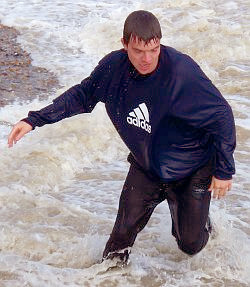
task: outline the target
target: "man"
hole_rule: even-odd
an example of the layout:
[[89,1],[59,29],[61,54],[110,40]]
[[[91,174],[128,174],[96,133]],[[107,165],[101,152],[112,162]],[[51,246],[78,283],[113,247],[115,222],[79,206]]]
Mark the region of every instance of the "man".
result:
[[31,111],[27,117],[15,125],[9,136],[8,143],[10,147],[34,128],[53,123],[68,117],[81,113],[91,112],[98,101],[104,102],[109,116],[118,132],[130,151],[128,159],[131,165],[121,194],[117,218],[103,254],[104,259],[118,258],[123,262],[127,262],[131,247],[137,235],[147,223],[155,207],[167,198],[172,218],[172,232],[180,249],[186,253],[192,255],[200,251],[207,243],[210,229],[208,213],[212,191],[215,198],[222,198],[231,187],[234,168],[233,152],[235,147],[235,127],[231,108],[219,92],[192,59],[170,47],[159,45],[162,36],[160,25],[156,17],[148,11],[135,11],[125,20],[122,42],[124,49],[112,52],[101,60],[90,76],[55,99],[52,104],[39,111]]

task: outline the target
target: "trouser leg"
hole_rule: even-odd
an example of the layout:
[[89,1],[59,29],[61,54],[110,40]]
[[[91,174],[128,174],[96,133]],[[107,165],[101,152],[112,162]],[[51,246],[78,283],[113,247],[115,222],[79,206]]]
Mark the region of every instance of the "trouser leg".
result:
[[207,190],[211,182],[212,174],[213,161],[210,161],[208,164],[201,168],[189,177],[172,184],[171,187],[166,190],[166,194],[172,218],[172,233],[176,238],[179,248],[186,253],[191,255],[199,252],[207,243],[209,235],[206,225],[208,218],[209,208],[211,197],[211,193]]
[[160,202],[164,200],[162,196],[162,192],[160,188],[159,183],[149,178],[137,165],[132,163],[123,188],[120,198],[118,213],[112,232],[103,253],[103,258],[107,257],[109,254],[132,246],[138,233],[145,227],[154,209]]

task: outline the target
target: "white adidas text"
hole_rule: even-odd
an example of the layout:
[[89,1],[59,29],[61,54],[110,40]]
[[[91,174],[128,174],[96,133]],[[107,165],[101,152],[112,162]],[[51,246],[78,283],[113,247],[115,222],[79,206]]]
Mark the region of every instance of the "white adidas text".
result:
[[132,125],[136,126],[145,130],[149,133],[151,133],[151,125],[150,125],[144,120],[140,120],[137,118],[127,117],[127,122],[131,125]]

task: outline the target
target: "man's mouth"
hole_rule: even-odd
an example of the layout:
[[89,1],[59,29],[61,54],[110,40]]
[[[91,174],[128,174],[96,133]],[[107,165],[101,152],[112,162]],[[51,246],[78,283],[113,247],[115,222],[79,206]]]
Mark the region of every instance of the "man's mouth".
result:
[[143,70],[148,70],[150,68],[150,64],[145,64],[147,65],[140,65],[140,68]]

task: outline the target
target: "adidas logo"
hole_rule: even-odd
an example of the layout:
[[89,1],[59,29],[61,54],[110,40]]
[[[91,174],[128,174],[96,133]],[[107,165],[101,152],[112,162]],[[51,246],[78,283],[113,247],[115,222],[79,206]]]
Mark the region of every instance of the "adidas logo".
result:
[[143,103],[141,104],[131,112],[130,111],[128,118],[127,116],[127,120],[128,124],[136,126],[145,130],[149,133],[151,133],[151,126],[149,123],[149,115],[147,107],[145,103]]

